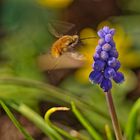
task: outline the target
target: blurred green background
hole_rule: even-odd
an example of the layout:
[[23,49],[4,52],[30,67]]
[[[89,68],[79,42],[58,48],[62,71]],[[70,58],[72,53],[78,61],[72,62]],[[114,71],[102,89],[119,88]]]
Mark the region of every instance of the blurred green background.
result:
[[[119,59],[122,65],[121,71],[124,72],[125,78],[125,82],[121,85],[113,85],[112,92],[120,124],[124,133],[126,132],[126,140],[140,140],[140,120],[138,116],[138,111],[140,108],[140,104],[135,111],[131,109],[139,98],[140,94],[140,10],[140,0],[19,0],[2,0],[0,3],[0,100],[5,103],[12,112],[15,117],[33,138],[37,140],[53,140],[52,136],[55,132],[64,135],[52,126],[52,124],[45,124],[43,117],[46,111],[52,107],[59,106],[71,107],[72,100],[82,115],[95,131],[101,136],[103,140],[115,140],[109,115],[104,95],[97,85],[91,85],[88,80],[88,76],[91,70],[92,58],[98,39],[85,40],[82,46],[77,47],[77,51],[84,55],[86,59],[82,65],[80,61],[74,60],[70,57],[66,63],[65,59],[61,59],[59,65],[59,69],[56,68],[49,70],[50,61],[46,56],[50,53],[50,49],[52,45],[57,39],[49,32],[48,23],[58,21],[73,23],[76,26],[71,31],[71,33],[67,32],[66,34],[74,34],[76,33],[81,37],[97,36],[96,31],[106,25],[116,28],[116,34],[114,38],[119,54]],[[83,126],[79,118],[71,110],[67,112],[60,111],[53,114],[50,119],[55,125],[64,130],[71,136],[79,140],[100,140],[100,138],[95,138],[93,132],[90,133],[88,128]],[[3,109],[0,107],[0,136],[0,140],[19,140],[28,139],[23,131],[22,135],[9,119]],[[107,130],[105,126],[110,128],[109,133]],[[134,133],[130,135],[127,133],[130,131]],[[129,131],[126,129],[132,125]],[[109,137],[110,131],[113,135]],[[54,139],[58,140],[57,135]],[[64,139],[69,139],[65,137]]]

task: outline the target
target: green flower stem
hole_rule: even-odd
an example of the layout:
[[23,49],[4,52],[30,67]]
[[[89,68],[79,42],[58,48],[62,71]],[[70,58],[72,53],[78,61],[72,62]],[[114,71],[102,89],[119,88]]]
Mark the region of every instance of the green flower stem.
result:
[[106,100],[108,105],[109,111],[111,118],[114,130],[116,137],[117,140],[123,140],[122,134],[119,123],[117,117],[116,111],[115,110],[115,106],[114,105],[112,96],[111,91],[109,91],[105,93],[106,97]]

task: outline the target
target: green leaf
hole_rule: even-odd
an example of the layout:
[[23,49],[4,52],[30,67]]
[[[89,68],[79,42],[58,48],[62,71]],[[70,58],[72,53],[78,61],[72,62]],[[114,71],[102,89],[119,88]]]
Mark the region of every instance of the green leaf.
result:
[[[19,100],[25,103],[26,100],[29,99],[29,95],[31,96],[30,100],[44,100],[62,105],[67,105],[71,102],[69,101],[74,101],[75,103],[83,113],[84,111],[87,116],[87,120],[88,120],[97,128],[101,130],[100,128],[103,128],[105,123],[109,123],[110,120],[108,116],[104,115],[104,113],[98,110],[99,109],[94,107],[96,107],[96,103],[99,103],[95,101],[93,105],[87,103],[78,96],[77,96],[74,94],[73,94],[67,90],[63,90],[59,88],[53,86],[46,83],[40,82],[40,81],[22,78],[12,77],[2,77],[4,78],[0,78],[0,84],[6,86],[6,88],[3,88],[5,89],[1,91],[1,88],[0,90],[2,94],[4,91],[5,94],[0,95],[1,98],[6,99],[11,99],[19,101]],[[7,94],[8,96],[10,91],[11,93],[11,89],[8,89],[7,91],[7,86],[13,86],[31,88],[38,90],[40,90],[39,94],[36,93],[38,92],[35,92],[30,95],[28,91],[26,90],[24,93],[22,92],[18,92],[18,94],[14,94],[14,90],[10,95],[11,96],[7,98]],[[21,95],[23,93],[25,97],[21,96]],[[88,100],[90,98],[85,98],[85,100]],[[18,100],[17,100],[17,96],[18,97]],[[22,99],[24,98],[24,101]],[[98,101],[100,100],[98,99],[97,99]],[[105,114],[107,114],[106,112]]]
[[49,109],[45,114],[44,118],[46,122],[47,123],[58,132],[62,135],[69,140],[76,140],[78,139],[72,136],[67,132],[62,129],[51,123],[50,119],[49,119],[52,114],[57,111],[67,111],[70,109],[66,107],[54,107],[50,109]]
[[12,113],[6,105],[1,99],[0,102],[0,103],[2,107],[5,111],[10,119],[11,119],[14,124],[23,135],[24,135],[25,139],[30,140],[34,140],[30,134],[24,129],[25,128],[21,126],[21,125],[16,119]]
[[108,140],[114,140],[114,138],[113,138],[111,130],[108,124],[106,124],[105,127],[105,131],[107,139]]
[[128,120],[125,128],[125,133],[127,140],[135,140],[136,131],[137,127],[137,124],[138,114],[140,110],[140,99],[138,99],[133,106],[130,113],[129,114]]
[[101,136],[100,137],[100,133],[99,135],[98,133],[90,124],[82,115],[77,109],[74,103],[74,102],[71,103],[72,109],[72,110],[75,115],[78,119],[88,131],[92,137],[93,139],[98,140],[103,140]]
[[39,128],[48,136],[49,136],[51,140],[63,140],[63,139],[54,129],[50,127],[40,115],[24,104],[19,103],[21,104],[19,104],[11,102],[10,101],[9,106],[10,106],[19,112],[24,116],[26,117],[31,121]]

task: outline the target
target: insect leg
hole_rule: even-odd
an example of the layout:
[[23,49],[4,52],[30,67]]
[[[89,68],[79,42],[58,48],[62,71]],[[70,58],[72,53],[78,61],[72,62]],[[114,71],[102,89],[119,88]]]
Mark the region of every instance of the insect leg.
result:
[[60,63],[62,59],[61,58],[63,57],[60,56],[57,60],[53,67],[49,70],[48,69],[48,73],[49,73],[56,68],[56,66]]

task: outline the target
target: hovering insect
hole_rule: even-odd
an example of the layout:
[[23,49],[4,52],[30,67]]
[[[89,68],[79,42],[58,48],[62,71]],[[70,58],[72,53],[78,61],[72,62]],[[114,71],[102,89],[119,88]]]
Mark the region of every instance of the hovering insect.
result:
[[[49,23],[48,25],[49,29],[49,30],[51,33],[52,34],[57,38],[59,39],[57,40],[53,43],[53,44],[51,48],[51,55],[56,58],[60,57],[60,56],[66,52],[69,52],[70,50],[71,54],[75,51],[73,51],[76,46],[78,45],[79,41],[86,39],[95,38],[95,37],[82,38],[80,39],[78,35],[66,35],[60,34],[55,30],[55,26],[54,28],[53,25]],[[63,30],[67,30],[67,31],[73,28],[74,26],[75,25],[70,23],[59,21],[60,22],[58,23],[63,25]]]
[[46,72],[47,70],[47,73],[48,79],[51,84],[57,85],[64,77],[68,75],[70,71],[68,70],[82,67],[85,63],[85,59],[84,55],[81,54],[76,51],[77,48],[82,45],[80,41],[83,40],[88,39],[92,39],[96,37],[93,37],[81,38],[75,33],[74,35],[73,33],[75,25],[70,23],[56,20],[57,21],[53,20],[47,26],[50,33],[58,39],[52,44],[49,53],[43,54],[38,57],[38,65],[41,71]]
[[49,53],[39,56],[38,63],[42,71],[47,70],[49,73],[55,70],[62,69],[77,68],[82,67],[85,62],[85,56],[77,52],[76,49],[82,43],[79,41],[87,39],[92,39],[96,37],[78,38],[80,37],[76,34],[72,35],[67,35],[71,33],[69,32],[74,29],[75,25],[67,22],[59,21],[53,21],[48,24],[48,29],[51,34],[57,38],[57,40],[53,43],[51,48],[50,49]]

